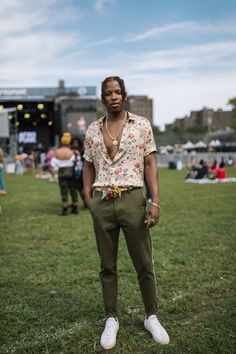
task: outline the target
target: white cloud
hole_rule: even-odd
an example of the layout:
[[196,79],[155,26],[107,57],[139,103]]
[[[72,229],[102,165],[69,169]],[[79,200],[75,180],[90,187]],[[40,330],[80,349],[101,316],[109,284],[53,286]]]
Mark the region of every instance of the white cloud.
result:
[[199,69],[198,68],[203,66],[203,70],[206,66],[211,71],[211,65],[217,65],[221,60],[230,56],[231,56],[233,62],[236,54],[236,41],[227,42],[209,43],[202,45],[190,46],[186,46],[166,51],[157,51],[145,54],[140,57],[138,61],[132,67],[133,70],[145,71],[158,70],[178,70],[182,71]]
[[236,91],[235,89],[236,71],[230,71],[216,74],[189,74],[189,75],[178,73],[172,75],[168,74],[164,76],[156,74],[137,78],[134,76],[128,77],[127,86],[130,94],[147,94],[154,99],[154,123],[163,129],[165,124],[173,122],[175,118],[189,115],[191,110],[201,110],[203,106],[215,109],[221,108],[223,109],[230,110],[230,106],[227,106],[228,98],[235,97]]
[[101,13],[105,13],[107,12],[107,8],[115,1],[113,0],[95,0],[94,6],[95,6],[96,11],[97,11]]
[[36,31],[41,31],[45,28],[49,29],[58,28],[62,28],[63,25],[77,22],[83,16],[83,12],[79,9],[75,10],[68,1],[68,3],[62,0],[39,0],[41,1],[33,0],[29,1],[25,0],[20,1],[18,0],[1,0],[1,10],[0,33],[0,37],[4,37],[8,35],[18,35],[22,33]]
[[185,21],[183,22],[178,22],[152,28],[142,33],[131,36],[126,41],[140,41],[167,34],[175,35],[179,33],[187,35],[195,33],[207,34],[228,33],[235,33],[236,29],[236,21],[224,21],[219,22],[205,21],[197,21],[199,22],[191,21]]
[[1,17],[0,28],[0,36],[3,37],[10,34],[22,32],[29,30],[31,30],[36,27],[41,25],[44,23],[44,19],[41,15],[41,11],[40,10],[36,10],[32,12],[28,13],[25,13],[23,9],[19,9],[19,12],[16,7],[13,12],[12,11],[10,16],[5,16]]
[[[83,14],[79,8],[74,9],[72,1],[58,0],[1,0],[1,7],[2,16],[0,24],[1,51],[0,58],[0,86],[14,87],[35,86],[55,86],[59,78],[65,79],[67,85],[98,85],[98,95],[100,95],[100,83],[106,76],[118,74],[125,79],[129,94],[147,94],[154,99],[154,122],[163,128],[165,123],[171,122],[178,116],[184,116],[194,109],[201,109],[203,105],[215,108],[220,107],[224,108],[229,98],[235,96],[236,73],[234,72],[236,52],[236,43],[234,39],[232,29],[236,27],[232,22],[219,22],[213,26],[213,22],[182,22],[159,27],[133,37],[136,42],[134,47],[120,42],[113,37],[113,32],[109,32],[110,36],[100,40],[95,36],[89,37],[91,33],[86,33],[86,38],[82,35],[80,26],[76,26],[76,30],[69,30],[67,26],[81,18]],[[231,33],[227,42],[216,38],[209,40],[204,44],[192,45],[182,44],[181,46],[173,45],[171,50],[143,50],[143,46],[137,47],[137,42],[159,35],[177,33],[184,33],[185,31],[197,33],[205,31],[209,33]],[[94,2],[98,11],[105,11],[115,0],[102,0]],[[115,41],[115,45],[108,46]]]
[[86,45],[84,46],[87,48],[97,47],[102,46],[113,43],[115,40],[114,38],[110,37],[100,40],[97,40],[99,41],[89,43]]
[[[215,109],[219,107],[226,108],[226,104],[229,98],[235,96],[235,90],[236,74],[233,69],[236,52],[236,42],[228,42],[210,43],[199,46],[188,46],[170,50],[152,52],[134,56],[123,53],[115,54],[113,58],[109,58],[109,62],[96,60],[89,64],[73,58],[74,52],[70,50],[74,42],[79,42],[71,35],[52,33],[29,34],[26,38],[22,38],[15,43],[13,39],[5,44],[10,59],[1,65],[1,86],[55,86],[59,78],[64,78],[67,85],[78,85],[78,83],[98,85],[98,95],[100,95],[100,83],[106,76],[117,74],[125,79],[129,94],[146,94],[153,98],[154,104],[154,122],[163,128],[165,123],[171,122],[178,116],[184,116],[192,110],[200,110],[204,105]],[[208,69],[218,65],[217,74]],[[209,65],[207,70],[199,70],[199,67]],[[67,55],[61,57],[61,51],[66,49]],[[233,58],[227,61],[228,67],[224,66],[226,57]],[[31,53],[22,57],[22,47],[25,53]],[[222,68],[220,62],[223,62]]]
[[[164,75],[170,71],[173,73],[173,71],[179,72],[198,71],[200,70],[204,72],[208,71],[210,72],[216,69],[226,70],[225,62],[227,59],[227,67],[235,66],[236,46],[236,41],[209,43],[201,45],[188,45],[169,50],[149,51],[140,53],[130,54],[126,52],[115,53],[114,56],[109,58],[109,61],[115,69],[117,68],[126,72],[139,76],[145,74],[158,72]],[[222,64],[225,68],[221,68]]]
[[[190,111],[195,110],[200,110],[204,106],[215,109],[221,108],[228,110],[232,109],[227,105],[228,99],[235,96],[235,86],[233,82],[236,78],[235,72],[216,74],[212,76],[196,76],[192,78],[192,80],[183,81],[181,85],[176,85],[177,90],[176,91],[172,89],[172,95],[174,96],[174,100],[172,108],[168,109],[169,122],[173,122],[174,119],[179,116],[189,115]],[[163,116],[166,112],[166,106],[168,103],[164,98],[160,108],[160,113],[163,112]]]
[[30,57],[37,62],[43,59],[47,61],[50,57],[55,60],[57,55],[61,51],[68,48],[74,44],[75,39],[73,35],[61,34],[56,33],[58,32],[42,32],[40,33],[29,33],[23,36],[12,38],[2,42],[5,53],[7,53],[9,57],[16,58],[16,60],[22,59],[25,60]]

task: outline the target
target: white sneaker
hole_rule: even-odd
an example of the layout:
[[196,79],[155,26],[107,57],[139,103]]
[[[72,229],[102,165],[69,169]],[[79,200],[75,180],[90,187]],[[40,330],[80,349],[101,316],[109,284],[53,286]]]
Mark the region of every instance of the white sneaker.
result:
[[151,333],[154,340],[162,345],[169,344],[170,339],[168,334],[164,328],[160,323],[157,318],[156,315],[152,315],[147,318],[145,318],[144,323],[144,327]]
[[116,343],[116,336],[119,329],[119,324],[118,320],[113,317],[109,317],[106,321],[105,329],[104,330],[101,336],[100,345],[105,349],[110,349],[114,347]]

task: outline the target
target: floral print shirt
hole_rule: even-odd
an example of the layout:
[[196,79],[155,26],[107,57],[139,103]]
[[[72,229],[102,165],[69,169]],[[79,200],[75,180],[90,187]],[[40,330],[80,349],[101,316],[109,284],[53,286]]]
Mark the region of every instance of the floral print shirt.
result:
[[106,187],[111,186],[132,187],[143,187],[144,171],[144,157],[149,154],[156,151],[156,147],[150,122],[145,118],[128,112],[128,119],[124,126],[119,148],[113,160],[110,157],[106,148],[101,130],[105,116],[89,125],[85,140],[85,151],[84,156],[85,160],[94,164],[95,172],[95,181],[92,187]]

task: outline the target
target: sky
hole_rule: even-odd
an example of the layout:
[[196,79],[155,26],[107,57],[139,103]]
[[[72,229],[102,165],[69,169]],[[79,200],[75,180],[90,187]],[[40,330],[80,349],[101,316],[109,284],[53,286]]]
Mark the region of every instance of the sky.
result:
[[230,0],[76,0],[1,0],[0,13],[0,87],[56,87],[60,79],[65,79],[65,86],[96,86],[98,98],[100,94],[101,83],[106,76],[118,75],[124,79],[128,95],[147,95],[153,99],[154,123],[162,129],[177,118],[189,115],[191,110],[199,110],[205,107],[216,109],[220,108],[229,110],[228,99],[236,96],[236,0]]

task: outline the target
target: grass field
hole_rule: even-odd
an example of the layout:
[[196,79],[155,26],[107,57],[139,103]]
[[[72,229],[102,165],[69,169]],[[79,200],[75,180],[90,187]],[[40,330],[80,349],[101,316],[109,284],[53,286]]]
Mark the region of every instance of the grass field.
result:
[[[213,354],[236,353],[234,328],[235,324],[235,290],[234,285],[236,218],[236,183],[209,185],[199,185],[184,183],[185,171],[160,169],[161,199],[162,206],[160,223],[152,232],[159,302],[159,317],[170,334],[171,342],[168,346],[161,346],[155,343],[143,327],[143,306],[135,273],[127,252],[123,234],[120,238],[119,257],[119,314],[120,327],[116,347],[108,353],[125,354],[201,354]],[[44,353],[67,354],[104,353],[99,343],[104,324],[104,316],[98,277],[99,264],[89,211],[80,208],[80,214],[63,217],[57,216],[60,205],[58,185],[44,180],[39,180],[32,176],[19,176],[7,175],[5,179],[8,189],[8,195],[0,199],[2,214],[0,218],[1,248],[1,303],[1,326],[0,330],[1,342],[0,353]],[[236,176],[236,168],[227,171],[230,176]]]

